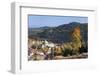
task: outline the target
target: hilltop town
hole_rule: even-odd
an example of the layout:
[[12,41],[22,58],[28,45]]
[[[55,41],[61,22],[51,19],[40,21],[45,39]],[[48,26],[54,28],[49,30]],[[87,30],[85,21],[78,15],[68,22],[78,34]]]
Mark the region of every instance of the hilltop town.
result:
[[70,37],[71,35],[70,39],[71,37],[70,41],[59,41],[59,38],[58,40],[57,38],[58,41],[54,41],[55,39],[53,40],[52,38],[51,40],[48,38],[35,37],[35,35],[31,37],[29,35],[28,42],[28,58],[29,62],[31,60],[51,60],[66,59],[70,59],[83,58],[87,58],[88,56],[88,49],[87,42],[83,39],[81,31],[81,28],[78,26],[74,27],[70,32]]

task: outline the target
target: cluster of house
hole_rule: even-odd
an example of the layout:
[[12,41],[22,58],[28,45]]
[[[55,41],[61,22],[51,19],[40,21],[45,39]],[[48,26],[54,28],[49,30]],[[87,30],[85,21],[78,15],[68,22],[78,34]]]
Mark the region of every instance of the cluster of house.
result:
[[39,60],[52,59],[54,58],[54,51],[53,48],[57,45],[53,43],[46,40],[39,40],[29,39],[28,42],[28,59],[31,60]]

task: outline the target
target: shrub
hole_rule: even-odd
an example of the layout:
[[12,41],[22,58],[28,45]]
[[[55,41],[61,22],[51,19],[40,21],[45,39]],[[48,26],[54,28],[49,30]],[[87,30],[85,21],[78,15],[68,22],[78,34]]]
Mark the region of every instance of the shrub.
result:
[[87,46],[85,47],[82,46],[79,50],[80,53],[87,53],[88,51],[88,47]]
[[72,50],[68,49],[67,49],[66,49],[62,51],[62,56],[66,56],[74,54],[72,52]]

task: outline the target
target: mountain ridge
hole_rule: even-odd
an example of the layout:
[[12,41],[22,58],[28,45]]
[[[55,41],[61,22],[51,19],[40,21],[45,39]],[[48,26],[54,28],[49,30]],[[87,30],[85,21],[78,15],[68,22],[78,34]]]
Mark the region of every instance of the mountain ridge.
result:
[[44,27],[31,30],[30,29],[28,30],[29,36],[28,34],[29,38],[39,37],[37,38],[43,38],[51,41],[56,43],[60,43],[67,42],[71,41],[71,32],[75,27],[79,26],[81,30],[81,34],[84,41],[85,39],[85,43],[88,39],[87,40],[88,34],[88,23],[82,23],[74,22],[70,22],[72,23],[64,24],[60,25],[56,27]]

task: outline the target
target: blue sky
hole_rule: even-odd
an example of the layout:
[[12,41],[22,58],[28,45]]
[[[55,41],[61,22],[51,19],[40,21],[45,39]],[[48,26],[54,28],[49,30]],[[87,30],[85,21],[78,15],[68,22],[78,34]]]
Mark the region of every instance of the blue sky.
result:
[[62,24],[67,24],[71,22],[77,22],[84,23],[88,23],[88,18],[86,17],[70,16],[50,16],[36,15],[29,15],[28,18],[28,26],[32,28],[34,28],[46,26],[53,27],[58,26]]

